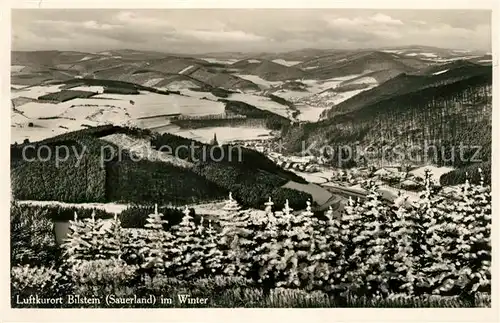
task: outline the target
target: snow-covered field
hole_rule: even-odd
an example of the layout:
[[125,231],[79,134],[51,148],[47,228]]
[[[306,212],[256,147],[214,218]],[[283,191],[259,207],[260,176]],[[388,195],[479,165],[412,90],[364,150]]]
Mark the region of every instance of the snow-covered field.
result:
[[[104,124],[148,126],[140,118],[160,116],[172,114],[198,115],[219,114],[224,112],[224,103],[206,100],[196,97],[173,95],[164,95],[142,91],[140,95],[99,94],[87,99],[79,98],[60,103],[28,102],[17,107],[18,112],[11,111],[11,142],[22,142],[25,138],[31,141],[44,139],[66,132],[82,129],[87,125],[94,126]],[[36,98],[42,95],[59,91],[59,85],[54,86],[37,86],[11,92],[13,98],[23,97]],[[74,89],[101,92],[103,87],[94,87],[82,86]],[[159,117],[154,126],[168,125],[168,120]],[[33,123],[33,127],[28,126],[29,122]],[[202,93],[206,96],[211,94]],[[154,119],[149,122],[155,123]]]
[[327,170],[319,172],[312,173],[302,172],[292,169],[289,170],[291,171],[302,177],[310,183],[321,184],[327,183],[330,178],[332,177],[334,172],[331,170]]
[[184,87],[185,88],[181,88],[177,89],[182,93],[180,94],[186,95],[190,97],[201,99],[205,98],[206,99],[214,101],[217,101],[219,98],[211,93],[209,92],[205,92],[195,91],[188,89]]
[[434,53],[424,53],[420,52],[422,53],[408,53],[404,55],[412,57],[418,56],[421,56],[429,58],[434,58],[439,57]]
[[267,110],[279,115],[283,116],[288,118],[290,110],[287,106],[277,103],[268,98],[268,97],[256,95],[248,93],[234,93],[230,95],[229,99],[234,100],[241,101],[247,103],[256,107],[263,110]]
[[152,87],[159,83],[159,82],[163,80],[163,78],[153,78],[146,81],[147,82],[142,83],[142,85],[150,87]]
[[377,85],[378,83],[376,79],[372,77],[368,76],[364,76],[362,77],[348,81],[349,84],[373,84]]
[[297,118],[301,121],[306,121],[313,122],[318,121],[321,114],[327,108],[323,107],[316,107],[305,104],[300,103],[295,105],[296,107],[300,112],[300,113]]
[[274,91],[273,94],[280,97],[292,102],[300,100],[300,99],[311,95],[311,92],[307,91],[296,91],[285,89],[279,89],[281,90]]
[[[168,162],[179,167],[188,168],[192,167],[192,163],[191,163],[186,160],[177,157],[170,153],[170,151],[163,151],[157,150],[152,148],[150,141],[146,139],[136,138],[131,137],[125,134],[113,134],[100,138],[103,140],[112,143],[116,145],[122,149],[130,152],[136,156],[138,156],[142,159],[154,161]],[[157,147],[158,150],[161,147]]]
[[34,86],[22,88],[21,90],[11,92],[11,99],[14,98],[20,97],[37,98],[40,96],[50,93],[54,93],[60,91],[60,89],[61,85],[51,85],[49,86]]
[[439,75],[447,72],[449,69],[447,69],[433,73],[433,75]]
[[312,93],[318,93],[330,88],[334,88],[344,81],[352,79],[361,76],[359,75],[350,75],[348,76],[347,76],[335,78],[324,80],[317,80],[313,79],[299,80],[297,81],[300,81],[308,86],[308,90]]
[[228,64],[232,64],[240,60],[236,59],[228,59],[210,58],[200,58],[210,63]]
[[430,165],[428,166],[424,166],[413,170],[408,173],[412,174],[417,177],[424,178],[425,176],[425,171],[426,169],[430,170],[432,175],[432,179],[435,183],[439,184],[439,180],[442,175],[451,171],[455,169],[451,167],[439,167]]
[[94,58],[91,56],[86,56],[81,59],[80,60],[80,61],[84,61]]
[[195,65],[191,65],[187,67],[178,72],[178,74],[182,74],[186,73],[191,70],[194,66]]
[[16,73],[21,71],[25,66],[21,65],[11,65],[11,72],[16,72]]
[[180,81],[175,81],[171,82],[165,86],[163,87],[156,87],[157,89],[164,90],[178,91],[191,88],[198,88],[198,85],[193,82],[194,81],[186,80],[178,80]]
[[272,60],[272,62],[282,65],[287,66],[291,66],[296,65],[302,62],[303,61],[289,61],[282,59],[274,59],[276,60]]
[[201,142],[209,143],[213,138],[215,133],[219,144],[221,144],[236,140],[250,140],[271,138],[272,136],[270,130],[265,128],[250,127],[208,127],[204,128],[185,130],[172,131],[170,132],[180,136],[197,140]]
[[21,89],[27,87],[26,85],[11,84],[11,88],[16,89]]
[[308,105],[315,107],[324,108],[329,108],[342,102],[362,92],[371,89],[377,85],[372,85],[362,89],[355,90],[343,92],[327,91],[320,93],[307,97],[300,99],[299,102]]
[[382,50],[382,52],[391,53],[400,54],[404,52],[401,50]]
[[283,82],[279,81],[268,81],[259,77],[260,76],[253,75],[249,75],[235,74],[235,76],[239,76],[238,77],[252,82],[258,85],[263,89],[266,89],[283,84]]
[[78,86],[70,89],[71,90],[86,91],[99,93],[103,93],[104,89],[104,87],[102,86]]
[[[103,98],[119,100],[126,105],[132,119],[158,116],[161,115],[175,114],[179,113],[185,115],[198,115],[219,114],[224,112],[224,104],[221,102],[215,102],[191,97],[175,95],[166,95],[144,92],[139,95],[101,94],[94,96],[94,98]],[[129,102],[131,99],[134,103],[132,104]]]
[[449,58],[422,58],[422,59],[434,62],[440,63],[444,63],[451,62],[459,60],[466,60],[480,57],[482,56],[464,56]]

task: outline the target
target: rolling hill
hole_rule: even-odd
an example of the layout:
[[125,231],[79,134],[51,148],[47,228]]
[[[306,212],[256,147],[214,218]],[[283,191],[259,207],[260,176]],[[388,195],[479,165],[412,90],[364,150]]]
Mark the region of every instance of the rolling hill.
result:
[[409,74],[403,73],[396,76],[383,83],[378,86],[367,91],[362,92],[355,96],[335,106],[328,110],[322,115],[322,119],[332,118],[334,116],[350,112],[368,106],[377,102],[389,99],[393,96],[399,96],[427,88],[452,83],[478,75],[491,75],[491,68],[467,62],[454,62],[448,64],[430,67],[424,71],[417,74]]
[[[460,167],[466,166],[472,163],[471,157],[475,151],[472,147],[481,147],[478,156],[484,162],[490,160],[491,148],[492,86],[492,73],[491,68],[476,65],[477,72],[472,75],[464,74],[461,67],[450,71],[450,76],[445,73],[429,76],[411,75],[403,74],[341,103],[329,110],[325,118],[317,123],[309,123],[293,129],[284,137],[288,139],[288,148],[292,150],[300,150],[296,142],[304,142],[317,148],[315,153],[320,153],[319,148],[325,145],[338,150],[342,147],[355,147],[349,160],[349,165],[356,164],[363,153],[358,148],[371,147],[378,151],[368,159],[373,158],[372,162],[399,157],[392,154],[382,156],[377,149],[382,147],[404,149],[415,146],[419,149],[414,156],[414,163],[435,163]],[[434,151],[421,151],[426,143],[436,144],[438,148],[434,155],[428,156]],[[461,145],[465,146],[464,159],[456,157],[456,149]],[[336,151],[335,158],[346,152]],[[338,162],[336,158],[333,163]]]
[[341,76],[352,75],[358,75],[370,72],[385,70],[395,70],[403,72],[412,72],[428,64],[417,59],[403,58],[397,55],[378,51],[358,51],[356,52],[346,52],[323,56],[313,59],[307,61],[297,65],[296,67],[306,70],[315,77],[322,79]]
[[[29,152],[27,158],[22,157],[25,144],[11,146],[11,167],[12,189],[14,197],[19,199],[56,200],[66,202],[143,202],[181,204],[222,199],[230,190],[243,205],[261,208],[270,195],[276,198],[275,203],[282,206],[287,198],[295,206],[302,205],[311,198],[309,194],[282,187],[290,181],[306,183],[304,179],[279,167],[261,153],[241,147],[222,146],[214,150],[213,146],[170,134],[156,134],[146,130],[107,125],[71,132],[31,144],[35,149]],[[151,152],[138,160],[136,153],[142,149],[129,144],[135,142],[150,150],[157,150],[157,154],[161,154],[160,148],[167,146],[180,154],[171,155],[167,158],[153,158]],[[36,148],[42,145],[49,148],[51,154],[47,160],[31,159],[36,153]],[[192,151],[176,148],[181,146],[194,147]],[[208,157],[205,151],[212,151],[215,157]],[[55,161],[56,151],[63,160]],[[59,147],[67,147],[62,156]]]
[[308,74],[302,70],[293,66],[287,66],[273,62],[268,60],[258,59],[250,59],[246,60],[242,60],[234,63],[230,65],[230,67],[236,69],[239,74],[249,74],[258,76],[264,80],[273,81],[296,80],[304,77]]

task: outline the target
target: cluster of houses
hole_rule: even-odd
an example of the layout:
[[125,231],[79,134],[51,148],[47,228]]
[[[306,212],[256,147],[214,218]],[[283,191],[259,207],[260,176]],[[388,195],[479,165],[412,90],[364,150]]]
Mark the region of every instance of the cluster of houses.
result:
[[424,184],[424,180],[420,175],[418,169],[402,169],[402,167],[396,166],[388,166],[386,167],[382,167],[377,169],[373,167],[360,168],[341,170],[336,171],[330,180],[333,182],[337,182],[354,184],[358,184],[368,179],[372,180],[379,183],[383,183],[403,189],[408,190],[420,190]]
[[294,170],[302,172],[314,173],[320,171],[320,166],[316,158],[311,156],[305,156],[301,157],[297,156],[284,156],[278,153],[270,152],[267,156],[279,166],[285,169]]

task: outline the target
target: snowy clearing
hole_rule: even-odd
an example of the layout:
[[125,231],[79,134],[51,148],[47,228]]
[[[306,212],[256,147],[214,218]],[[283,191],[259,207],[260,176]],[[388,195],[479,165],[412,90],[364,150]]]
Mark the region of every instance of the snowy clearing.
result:
[[[84,128],[84,125],[94,126],[104,124],[151,126],[159,126],[166,125],[170,122],[166,116],[174,114],[197,115],[220,114],[224,112],[224,103],[213,100],[203,100],[198,97],[194,97],[174,95],[164,95],[142,91],[140,95],[102,94],[98,94],[89,99],[79,98],[59,103],[37,102],[27,102],[17,107],[19,112],[12,111],[11,134],[12,142],[28,139],[32,141],[45,139],[59,134]],[[31,98],[36,98],[47,93],[57,92],[59,90],[59,86],[39,86],[12,92],[14,98],[24,97]],[[99,87],[82,86],[75,89],[88,90],[100,90]],[[34,123],[34,127],[27,127],[30,122]],[[207,93],[200,93],[200,95],[211,96]],[[152,120],[138,119],[152,117]]]
[[34,86],[23,88],[23,89],[19,91],[11,92],[11,98],[24,97],[33,98],[35,99],[45,94],[59,92],[60,90],[61,85],[52,85],[48,86]]
[[309,79],[303,80],[297,80],[309,86],[308,90],[312,93],[318,93],[327,89],[336,87],[341,83],[348,80],[353,79],[360,76],[362,74],[353,74],[355,75],[350,75],[324,80]]
[[181,130],[169,132],[184,137],[197,140],[208,144],[213,138],[215,133],[219,144],[224,144],[236,140],[250,140],[272,138],[271,130],[265,128],[251,127],[209,127],[205,128],[185,130]]
[[435,53],[421,53],[418,55],[431,58],[438,57]]
[[430,165],[428,166],[424,166],[413,170],[408,173],[421,178],[425,178],[425,171],[426,169],[430,170],[432,175],[432,179],[435,183],[439,184],[439,180],[442,175],[451,171],[455,169],[452,167],[439,167]]
[[485,60],[479,60],[478,63],[491,63],[492,61],[490,58],[489,60],[487,59]]
[[104,89],[104,87],[102,86],[78,86],[70,89],[71,90],[86,91],[98,93],[103,93]]
[[315,122],[319,120],[321,113],[327,109],[329,108],[325,107],[316,107],[304,104],[296,104],[296,108],[300,111],[300,114],[296,117],[300,121],[304,121]]
[[329,91],[326,91],[303,98],[299,100],[299,102],[308,105],[315,107],[326,108],[332,108],[332,106],[336,105],[362,92],[371,89],[377,85],[372,85],[362,89],[357,90],[342,92],[337,92],[333,89]]
[[206,61],[210,63],[219,64],[232,64],[240,60],[236,59],[230,59],[212,58],[201,58],[201,59]]
[[250,59],[246,61],[249,63],[259,63],[262,61],[255,59]]
[[421,59],[426,60],[439,63],[444,63],[456,61],[461,60],[466,60],[480,57],[482,56],[459,56],[461,57],[445,58],[423,58]]
[[238,77],[252,82],[258,85],[263,89],[267,89],[276,86],[282,85],[284,83],[281,81],[268,81],[258,76],[254,75],[250,75],[234,74],[234,75]]
[[448,70],[449,72],[449,69],[445,69],[447,70],[444,70],[433,73],[433,75],[439,75],[447,72]]
[[11,65],[11,72],[19,72],[26,67],[22,65]]
[[193,68],[194,66],[195,65],[191,65],[187,67],[178,72],[178,74],[183,74],[187,72]]
[[81,59],[80,60],[80,61],[84,61],[94,58],[91,56],[86,56]]
[[280,89],[272,93],[275,95],[285,99],[292,102],[295,102],[303,98],[311,95],[312,93],[308,91],[296,91],[284,89]]
[[333,171],[328,171],[312,173],[302,172],[292,169],[289,170],[291,171],[302,177],[310,183],[321,184],[327,183],[329,179],[333,176]]
[[400,50],[399,50],[382,50],[382,52],[391,53],[400,54],[404,52]]
[[159,82],[163,80],[163,78],[154,78],[147,80],[148,81],[142,83],[143,86],[152,87],[159,83]]
[[378,83],[376,79],[372,77],[366,76],[346,82],[349,84],[374,84],[378,85]]
[[[213,94],[209,92],[194,91],[189,89],[188,87],[179,87],[178,90],[180,90],[182,95],[186,95],[190,97],[206,100],[217,101],[219,98]],[[188,82],[190,81],[186,81],[184,82]],[[197,86],[192,86],[195,87]]]
[[451,51],[454,51],[452,52],[461,53],[468,53],[472,51],[468,50],[462,50],[456,49]]
[[282,59],[274,59],[276,60],[272,60],[272,62],[282,65],[287,66],[291,66],[296,65],[302,62],[303,61],[289,61]]
[[199,86],[192,81],[188,80],[181,80],[177,81],[173,81],[162,87],[156,87],[157,89],[164,90],[178,91],[191,88],[198,88]]
[[421,52],[419,53],[406,53],[405,56],[413,57],[418,56],[422,56],[428,58],[436,58],[439,56],[434,53],[425,52]]
[[242,94],[244,93],[234,93],[230,95],[229,99],[234,100],[241,101],[247,103],[256,107],[263,110],[267,110],[279,115],[283,116],[288,118],[288,116],[290,109],[286,106],[273,101],[267,97],[252,94],[248,93]]
[[186,168],[190,168],[193,164],[185,160],[178,158],[171,154],[166,151],[163,152],[152,148],[149,140],[140,138],[133,138],[128,135],[124,134],[113,134],[101,138],[99,138],[103,140],[114,144],[123,149],[128,151],[142,159],[153,161],[159,161],[169,163],[176,166]]
[[[100,98],[117,99],[123,102],[127,107],[132,119],[180,113],[186,115],[198,115],[219,114],[224,112],[224,104],[221,102],[215,102],[207,100],[201,100],[197,98],[175,95],[166,95],[144,92],[139,95],[102,94],[95,95],[94,98]],[[128,103],[131,99],[135,104]]]
[[21,85],[15,84],[11,84],[11,88],[16,89],[21,89],[27,87],[27,85]]

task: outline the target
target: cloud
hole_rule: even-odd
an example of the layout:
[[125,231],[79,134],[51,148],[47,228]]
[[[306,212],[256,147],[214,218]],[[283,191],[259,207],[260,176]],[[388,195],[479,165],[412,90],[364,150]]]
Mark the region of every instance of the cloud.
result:
[[85,21],[83,24],[84,27],[88,29],[105,30],[111,30],[116,28],[120,28],[122,26],[117,25],[103,24],[97,23],[97,22],[93,20],[88,20],[90,21]]
[[182,30],[177,32],[180,36],[185,36],[194,38],[201,41],[210,42],[220,42],[229,41],[236,42],[261,41],[267,38],[257,35],[237,30],[233,31],[220,31],[198,30]]
[[371,17],[370,18],[371,20],[375,22],[392,25],[403,25],[403,23],[401,20],[395,19],[387,15],[379,13],[378,13]]
[[472,49],[484,49],[491,52],[490,27],[490,15],[487,11],[419,10],[306,9],[273,10],[269,9],[221,9],[117,10],[113,9],[101,10],[25,10],[15,9],[12,16],[13,47],[30,50],[47,49],[102,51],[108,49],[126,48],[194,53],[220,51],[278,51],[305,48],[369,48],[415,44],[454,48],[468,46]]
[[378,13],[374,15],[366,17],[356,17],[352,18],[338,17],[326,17],[327,22],[333,26],[356,27],[354,26],[372,26],[377,25],[381,26],[388,25],[403,25],[403,21],[396,19],[384,14]]

